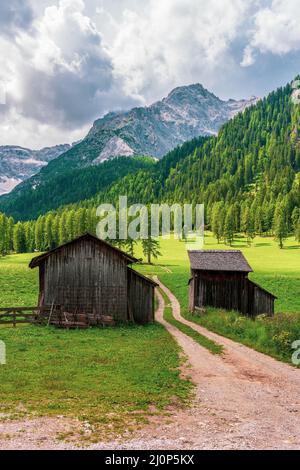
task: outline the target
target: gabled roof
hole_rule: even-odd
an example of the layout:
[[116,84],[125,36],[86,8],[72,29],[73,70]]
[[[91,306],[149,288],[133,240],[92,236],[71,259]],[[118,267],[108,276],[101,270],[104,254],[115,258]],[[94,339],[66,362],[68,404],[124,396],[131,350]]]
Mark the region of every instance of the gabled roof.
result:
[[152,279],[145,276],[139,272],[135,270],[128,267],[127,269],[138,277],[139,277],[145,281],[146,281],[151,284],[155,286],[156,287],[160,286],[153,280]]
[[277,296],[273,294],[269,291],[262,287],[258,284],[253,281],[248,279],[249,284],[250,283],[261,290],[262,291],[271,296],[275,299],[279,299],[278,298]]
[[221,271],[242,272],[249,273],[253,271],[246,260],[241,251],[237,250],[200,250],[196,251],[189,251],[188,253],[191,265],[191,269],[195,270],[210,271]]
[[99,246],[106,246],[112,250],[121,257],[129,264],[138,262],[138,260],[119,249],[89,233],[85,233],[85,234],[78,237],[56,248],[34,258],[30,261],[29,267],[33,269],[41,264],[42,262],[53,254],[60,251],[66,247],[79,242],[83,240],[91,240],[99,244]]

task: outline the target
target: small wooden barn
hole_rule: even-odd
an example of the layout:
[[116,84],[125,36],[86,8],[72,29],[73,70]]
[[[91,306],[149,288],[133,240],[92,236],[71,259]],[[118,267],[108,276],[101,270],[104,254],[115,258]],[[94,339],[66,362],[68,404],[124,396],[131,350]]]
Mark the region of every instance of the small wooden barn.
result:
[[201,250],[197,251],[188,251],[192,277],[189,282],[189,311],[194,312],[196,308],[202,308],[208,306],[230,310],[235,310],[247,316],[254,317],[260,314],[264,314],[273,315],[275,296],[248,279],[248,275],[252,270],[241,251],[233,250]]
[[44,307],[58,306],[65,312],[84,315],[89,319],[89,324],[99,324],[105,316],[111,318],[116,322],[124,322],[133,321],[140,324],[144,324],[154,321],[154,291],[156,284],[151,280],[129,267],[138,260],[120,250],[88,233],[31,260],[29,267],[34,268],[39,267],[39,306]]

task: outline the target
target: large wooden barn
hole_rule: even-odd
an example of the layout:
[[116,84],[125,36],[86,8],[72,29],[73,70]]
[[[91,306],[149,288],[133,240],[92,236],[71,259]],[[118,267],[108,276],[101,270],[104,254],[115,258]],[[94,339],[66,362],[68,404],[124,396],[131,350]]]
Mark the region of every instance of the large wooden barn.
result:
[[238,311],[245,315],[254,317],[260,314],[264,314],[273,315],[275,296],[248,279],[248,275],[252,270],[241,251],[227,250],[202,250],[198,251],[189,251],[189,255],[192,277],[189,283],[190,287],[189,292],[189,311],[194,312],[196,308],[202,308],[208,306]]
[[64,312],[84,315],[89,319],[89,324],[101,324],[104,318],[110,318],[117,322],[124,322],[133,321],[139,324],[144,324],[154,321],[154,291],[156,284],[151,280],[132,269],[130,265],[138,260],[90,234],[86,234],[59,247],[32,259],[30,268],[39,267],[39,306],[52,308],[54,306]]

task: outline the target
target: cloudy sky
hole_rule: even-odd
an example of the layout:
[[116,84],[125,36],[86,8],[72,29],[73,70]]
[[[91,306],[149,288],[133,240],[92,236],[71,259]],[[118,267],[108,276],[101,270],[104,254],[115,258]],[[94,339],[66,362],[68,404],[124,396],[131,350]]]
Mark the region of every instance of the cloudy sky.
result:
[[78,140],[84,136],[94,120],[110,110],[126,109],[138,105],[150,104],[166,95],[173,87],[199,82],[222,98],[244,98],[252,95],[261,96],[293,79],[300,71],[300,0],[9,0],[0,0],[0,145],[14,144],[34,148]]

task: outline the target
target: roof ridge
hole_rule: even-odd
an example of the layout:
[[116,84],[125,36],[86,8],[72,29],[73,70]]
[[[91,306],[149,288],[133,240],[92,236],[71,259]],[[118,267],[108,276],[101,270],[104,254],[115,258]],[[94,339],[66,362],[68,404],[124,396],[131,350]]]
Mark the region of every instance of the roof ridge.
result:
[[248,273],[253,271],[246,258],[241,250],[189,250],[188,254],[190,261],[191,269],[203,271],[224,271],[241,272]]
[[131,263],[135,263],[138,262],[138,259],[133,257],[125,252],[107,242],[88,232],[87,232],[57,247],[51,250],[33,258],[30,263],[28,267],[32,268],[36,267],[39,263],[39,262],[65,247],[77,242],[78,241],[85,238],[90,238],[96,241],[105,245],[113,250],[121,256],[126,259]]

